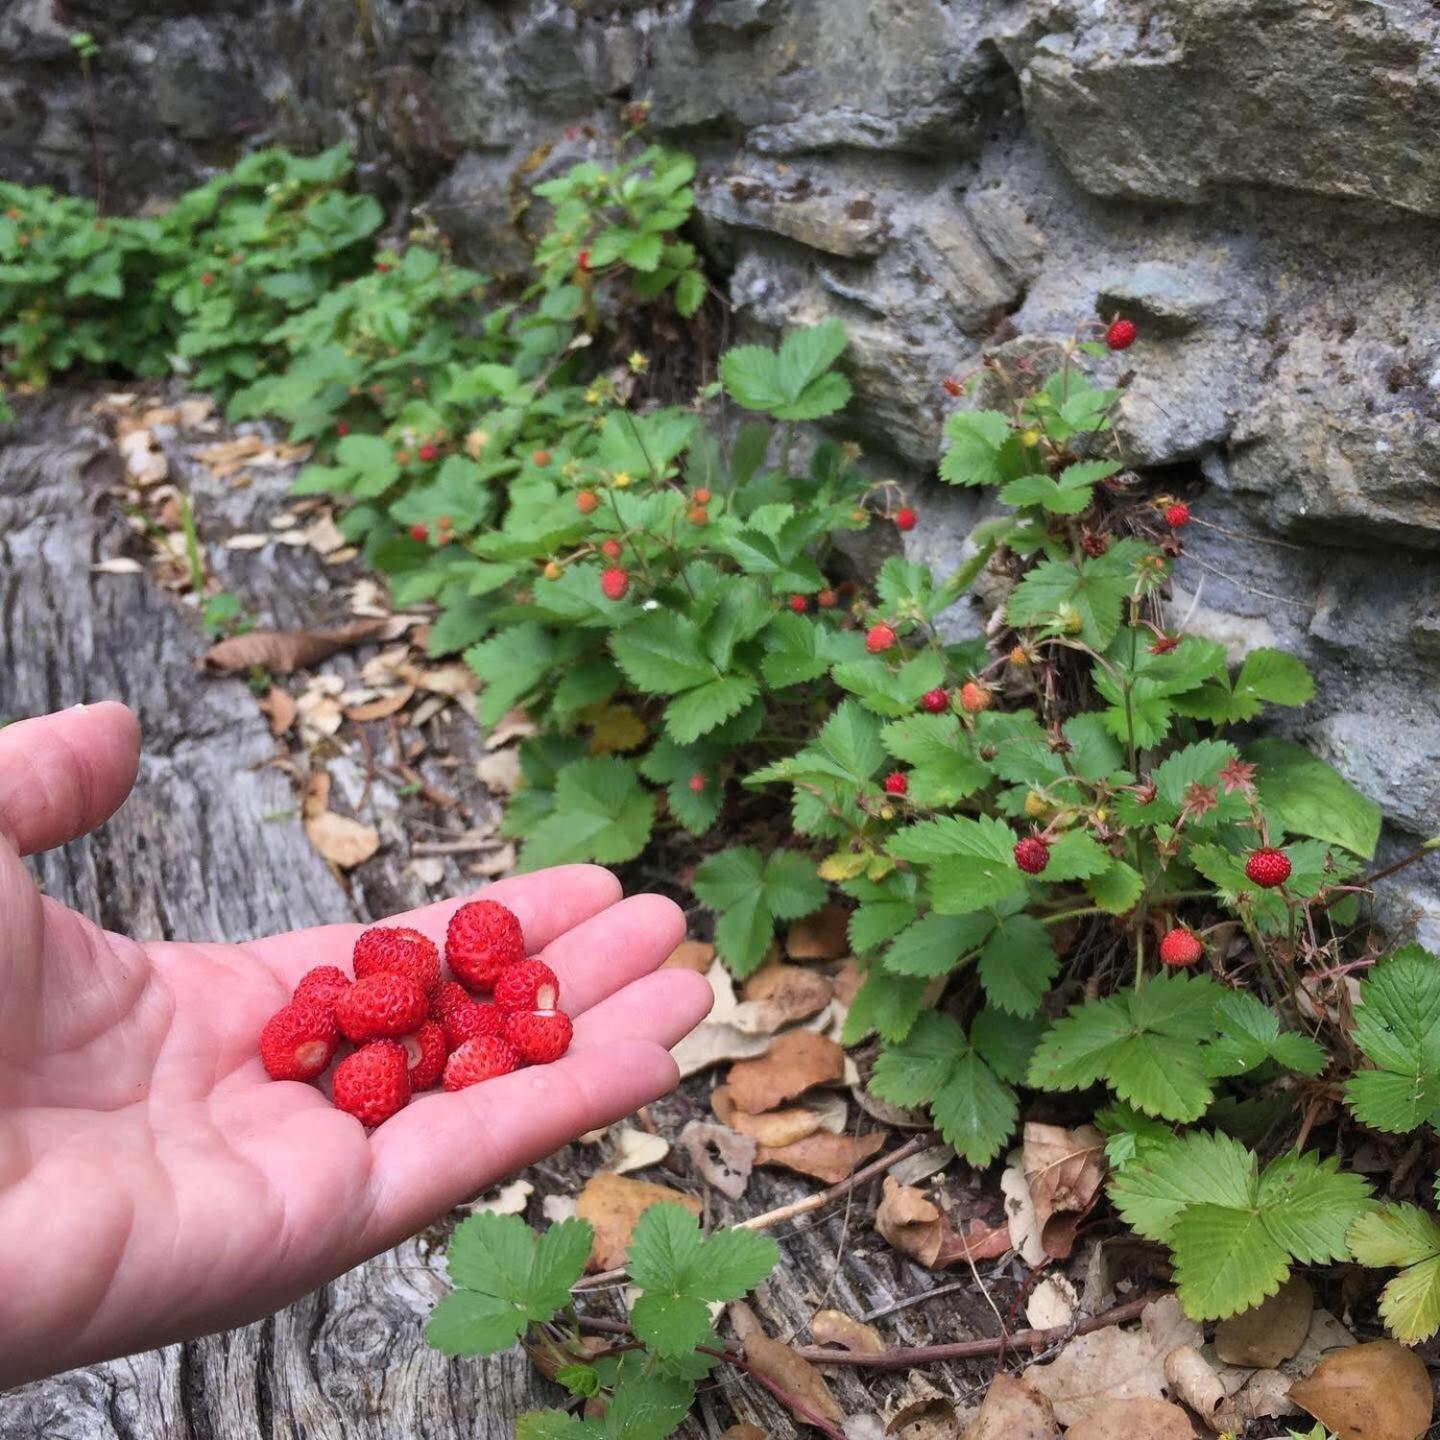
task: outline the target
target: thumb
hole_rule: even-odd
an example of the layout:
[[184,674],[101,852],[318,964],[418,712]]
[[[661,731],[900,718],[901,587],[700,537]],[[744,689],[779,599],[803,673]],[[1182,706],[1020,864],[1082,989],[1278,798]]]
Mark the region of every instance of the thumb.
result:
[[139,761],[140,731],[135,716],[119,702],[102,702],[15,723],[0,730],[0,839],[8,839],[22,855],[53,848],[92,831],[118,809],[134,785]]

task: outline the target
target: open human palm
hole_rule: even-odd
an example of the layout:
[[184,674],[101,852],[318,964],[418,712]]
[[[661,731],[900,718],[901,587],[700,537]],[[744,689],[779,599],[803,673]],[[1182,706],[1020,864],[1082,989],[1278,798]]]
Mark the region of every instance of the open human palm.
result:
[[[449,1208],[578,1134],[621,1117],[673,1087],[678,1072],[667,1050],[705,1015],[710,988],[692,972],[657,968],[684,933],[680,910],[659,896],[622,899],[613,875],[580,865],[504,880],[485,891],[518,914],[528,945],[555,970],[576,1028],[571,1052],[554,1064],[520,1071],[456,1093],[425,1095],[371,1134],[310,1085],[269,1081],[256,1054],[259,1031],[308,968],[329,963],[347,969],[359,925],[329,926],[243,944],[169,943],[142,945],[104,930],[39,893],[19,857],[64,843],[102,823],[128,795],[138,766],[138,728],[126,709],[109,703],[18,723],[0,731],[0,1328],[0,1387],[86,1362],[257,1319],[407,1236]],[[458,900],[420,909],[399,919],[440,941]]]

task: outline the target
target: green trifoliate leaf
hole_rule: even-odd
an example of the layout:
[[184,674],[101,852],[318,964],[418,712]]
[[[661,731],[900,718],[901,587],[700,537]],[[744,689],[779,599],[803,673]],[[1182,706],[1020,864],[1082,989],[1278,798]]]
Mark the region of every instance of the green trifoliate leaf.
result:
[[1385,1206],[1362,1215],[1351,1224],[1346,1238],[1356,1261],[1369,1267],[1402,1267],[1402,1273],[1391,1279],[1381,1293],[1380,1312],[1390,1332],[1403,1343],[1413,1344],[1428,1338],[1440,1328],[1440,1224],[1431,1216],[1412,1204]]
[[1400,1134],[1417,1128],[1440,1112],[1440,961],[1417,945],[1407,945],[1373,967],[1361,983],[1353,1040],[1376,1069],[1359,1071],[1346,1085],[1346,1101],[1359,1119],[1373,1128]]

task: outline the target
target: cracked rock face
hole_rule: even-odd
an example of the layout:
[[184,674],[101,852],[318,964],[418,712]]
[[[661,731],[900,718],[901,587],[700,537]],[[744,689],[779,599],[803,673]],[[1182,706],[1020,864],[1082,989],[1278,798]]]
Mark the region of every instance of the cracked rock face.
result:
[[[921,487],[923,522],[905,543],[943,569],[958,562],[984,500],[942,490],[932,477],[949,401],[939,382],[973,367],[987,346],[1044,347],[1119,313],[1136,320],[1142,338],[1126,354],[1096,362],[1103,377],[1134,371],[1118,421],[1126,458],[1221,528],[1190,527],[1178,603],[1238,653],[1259,642],[1294,646],[1318,672],[1320,696],[1290,724],[1380,799],[1394,827],[1414,834],[1438,829],[1440,721],[1433,694],[1440,653],[1440,12],[1430,0],[964,0],[501,0],[372,1],[358,37],[352,0],[275,0],[182,7],[159,0],[69,7],[101,40],[102,145],[114,194],[128,203],[175,191],[255,137],[357,144],[363,181],[397,204],[427,200],[468,261],[503,272],[524,257],[509,188],[603,148],[619,99],[650,99],[655,132],[700,156],[697,235],[729,282],[742,336],[841,315],[850,329],[855,408],[845,421],[881,473]],[[87,189],[92,170],[84,91],[50,4],[10,5],[0,26],[0,167],[6,174]]]

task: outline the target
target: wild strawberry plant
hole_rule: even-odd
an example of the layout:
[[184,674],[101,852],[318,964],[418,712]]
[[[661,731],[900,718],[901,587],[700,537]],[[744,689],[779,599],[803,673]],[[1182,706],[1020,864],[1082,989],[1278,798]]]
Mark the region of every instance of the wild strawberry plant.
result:
[[659,1204],[646,1211],[634,1229],[625,1265],[630,1281],[645,1291],[631,1309],[630,1322],[637,1343],[597,1356],[585,1343],[569,1293],[583,1271],[595,1237],[589,1223],[575,1218],[554,1224],[537,1238],[519,1217],[481,1213],[461,1223],[454,1235],[446,1259],[455,1290],[438,1304],[426,1327],[430,1343],[448,1355],[476,1355],[507,1349],[518,1339],[571,1396],[604,1403],[601,1417],[583,1419],[558,1410],[532,1412],[517,1419],[516,1440],[662,1440],[680,1426],[693,1402],[696,1387],[728,1353],[713,1327],[710,1306],[744,1296],[772,1271],[779,1251],[770,1238],[742,1229],[724,1229],[703,1236],[695,1219],[678,1205]]

